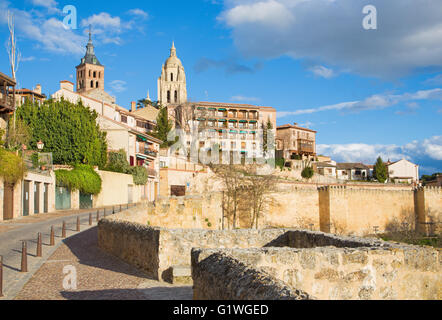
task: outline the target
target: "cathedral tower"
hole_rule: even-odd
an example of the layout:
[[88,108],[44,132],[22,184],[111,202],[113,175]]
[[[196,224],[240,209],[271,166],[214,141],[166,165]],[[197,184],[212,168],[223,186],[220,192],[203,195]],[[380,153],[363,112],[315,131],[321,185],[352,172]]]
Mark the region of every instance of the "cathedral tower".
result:
[[180,60],[176,54],[176,49],[173,42],[170,51],[170,56],[162,67],[162,71],[161,76],[158,80],[158,99],[161,104],[166,106],[172,104],[181,104],[187,102],[187,98],[186,79],[184,68]]
[[104,66],[100,64],[100,63],[95,55],[94,48],[92,41],[91,29],[90,27],[89,34],[89,41],[86,47],[86,52],[85,56],[81,60],[81,64],[76,67],[76,75],[77,79],[76,84],[76,89],[78,93],[86,93],[91,90],[98,89],[104,90]]

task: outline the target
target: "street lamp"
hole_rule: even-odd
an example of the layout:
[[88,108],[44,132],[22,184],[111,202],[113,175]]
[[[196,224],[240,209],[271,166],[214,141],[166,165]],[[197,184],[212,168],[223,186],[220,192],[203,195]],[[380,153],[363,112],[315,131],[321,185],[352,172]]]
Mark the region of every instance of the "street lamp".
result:
[[41,141],[37,142],[37,148],[39,151],[43,150],[44,146],[44,143],[40,140]]

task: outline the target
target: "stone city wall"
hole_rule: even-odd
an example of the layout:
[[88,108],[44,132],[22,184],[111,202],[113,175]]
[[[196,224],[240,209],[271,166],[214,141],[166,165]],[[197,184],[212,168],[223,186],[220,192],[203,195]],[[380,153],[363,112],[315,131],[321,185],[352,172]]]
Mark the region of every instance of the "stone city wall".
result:
[[[362,236],[378,232],[391,231],[403,227],[404,221],[410,229],[420,228],[424,231],[439,232],[442,209],[442,188],[435,187],[412,190],[407,187],[349,187],[335,186],[321,187],[286,184],[279,192],[270,194],[267,202],[259,221],[260,228],[292,228],[318,230],[339,234],[348,234]],[[169,228],[198,228],[212,230],[230,229],[233,224],[223,217],[222,192],[197,195],[191,195],[183,197],[160,198],[154,202],[138,208],[132,214],[127,216],[126,220],[154,226]],[[238,219],[237,224],[240,228],[250,228],[250,206],[243,206],[239,203],[237,215]]]
[[277,279],[271,275],[250,266],[224,253],[216,252],[205,258],[200,260],[201,249],[194,249],[192,252],[192,271],[194,300],[307,300],[312,298],[306,293],[292,288],[282,281]]
[[227,230],[177,229],[154,228],[141,223],[125,221],[128,216],[135,219],[137,210],[135,208],[100,220],[98,227],[98,241],[100,248],[143,270],[157,279],[168,280],[173,266],[185,266],[190,267],[190,250],[195,247],[204,248],[237,248],[260,247],[268,245],[284,245],[287,240],[283,235],[288,231],[283,229],[257,230],[244,229],[238,230]]
[[[432,300],[440,300],[442,296],[442,276],[440,272],[440,251],[427,247],[417,247],[405,245],[397,245],[375,240],[371,245],[369,240],[352,238],[340,239],[335,236],[331,239],[327,240],[328,235],[318,233],[304,232],[297,235],[290,230],[288,238],[297,239],[296,246],[300,245],[302,240],[310,236],[317,238],[307,241],[307,245],[333,243],[342,247],[293,248],[285,247],[250,248],[246,249],[205,249],[195,250],[192,254],[192,272],[195,276],[194,281],[194,297],[201,297],[222,298],[221,292],[225,290],[231,290],[230,286],[234,279],[229,279],[217,284],[222,287],[214,288],[210,286],[215,281],[211,279],[214,270],[222,273],[224,262],[209,258],[215,253],[218,257],[226,255],[258,270],[266,273],[284,282],[287,286],[308,294],[312,297],[323,300],[393,299]],[[204,270],[208,267],[200,264],[207,259],[211,261],[210,269]],[[237,275],[236,280],[240,280],[241,276],[233,271],[229,274]]]

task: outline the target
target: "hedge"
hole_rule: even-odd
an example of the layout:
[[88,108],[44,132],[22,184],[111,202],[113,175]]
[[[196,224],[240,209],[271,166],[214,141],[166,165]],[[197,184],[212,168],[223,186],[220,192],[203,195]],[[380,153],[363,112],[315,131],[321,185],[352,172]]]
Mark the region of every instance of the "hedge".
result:
[[78,190],[83,193],[96,195],[96,194],[100,193],[102,186],[102,179],[98,174],[91,166],[85,165],[76,165],[73,170],[55,170],[57,185],[67,187],[73,190]]

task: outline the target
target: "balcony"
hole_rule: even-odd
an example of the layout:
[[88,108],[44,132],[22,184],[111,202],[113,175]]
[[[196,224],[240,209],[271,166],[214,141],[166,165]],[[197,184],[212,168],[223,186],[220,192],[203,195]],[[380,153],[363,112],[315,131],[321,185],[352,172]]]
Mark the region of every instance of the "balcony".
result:
[[158,173],[157,171],[151,168],[146,168],[148,173],[148,176],[153,177],[157,177]]
[[315,153],[314,146],[314,141],[310,140],[300,139],[298,139],[298,150],[299,152],[310,153]]
[[0,112],[3,111],[9,112],[14,111],[14,105],[15,107],[14,100],[14,99],[12,95],[5,95],[1,93],[0,94]]

